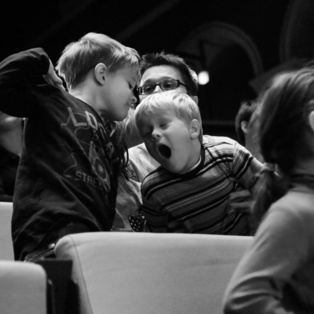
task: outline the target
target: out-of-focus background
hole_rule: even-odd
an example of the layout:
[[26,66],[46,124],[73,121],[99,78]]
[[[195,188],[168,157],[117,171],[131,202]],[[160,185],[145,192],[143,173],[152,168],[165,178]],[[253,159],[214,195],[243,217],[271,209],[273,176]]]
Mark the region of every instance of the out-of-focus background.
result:
[[242,100],[255,98],[264,82],[273,74],[283,69],[290,68],[314,58],[314,0],[157,0],[153,1],[133,0],[56,0],[52,1],[38,0],[5,0],[0,11],[1,38],[0,55],[1,60],[13,53],[29,48],[41,46],[47,51],[52,61],[56,62],[62,50],[69,42],[77,40],[86,33],[91,31],[104,33],[138,50],[140,54],[164,51],[182,56],[197,73],[204,71],[209,72],[209,82],[200,86],[199,97],[205,133],[215,135],[227,135],[235,138],[234,119]]

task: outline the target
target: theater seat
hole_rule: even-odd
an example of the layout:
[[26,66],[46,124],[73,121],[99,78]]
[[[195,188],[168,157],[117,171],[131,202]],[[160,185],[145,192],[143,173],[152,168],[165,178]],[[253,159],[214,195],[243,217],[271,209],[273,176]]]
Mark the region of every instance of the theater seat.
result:
[[13,210],[13,203],[11,202],[0,202],[0,260],[14,260],[13,247],[11,232],[11,221]]
[[0,261],[0,314],[16,314],[20,313],[27,314],[43,314],[47,313],[47,295],[46,297],[47,285],[46,274],[43,268],[39,265],[31,263],[10,261]]
[[200,313],[221,314],[221,302],[225,288],[240,258],[251,241],[251,237],[209,235],[181,234],[161,234],[101,232],[75,234],[66,236],[58,242],[55,251],[58,258],[71,259],[73,263],[73,270],[72,277],[79,289],[79,314],[101,314],[126,313],[130,314],[147,313],[176,313],[180,314],[185,313],[193,314]]

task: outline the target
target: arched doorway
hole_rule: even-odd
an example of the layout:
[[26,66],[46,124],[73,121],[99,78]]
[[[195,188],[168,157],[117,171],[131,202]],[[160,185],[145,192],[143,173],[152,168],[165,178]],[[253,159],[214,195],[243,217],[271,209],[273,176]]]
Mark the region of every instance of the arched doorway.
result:
[[314,43],[313,39],[314,25],[314,0],[290,0],[285,17],[282,29],[280,45],[280,56],[281,62],[287,62],[292,59],[298,58],[299,59],[314,59]]
[[253,41],[247,34],[237,27],[226,23],[218,22],[212,22],[194,30],[181,43],[176,50],[179,55],[183,56],[189,65],[197,72],[204,70],[208,70],[210,77],[210,81],[207,85],[200,86],[199,95],[199,102],[203,120],[204,132],[215,135],[224,135],[235,137],[234,130],[234,119],[239,107],[241,101],[245,99],[255,98],[256,94],[248,82],[263,72],[263,64],[259,53]]

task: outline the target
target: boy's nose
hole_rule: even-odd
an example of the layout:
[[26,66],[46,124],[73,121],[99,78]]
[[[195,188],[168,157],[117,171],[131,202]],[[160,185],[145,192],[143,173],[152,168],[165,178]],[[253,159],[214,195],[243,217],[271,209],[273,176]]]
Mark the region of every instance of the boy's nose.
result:
[[152,141],[156,141],[160,139],[161,135],[158,131],[153,131],[151,135],[151,137]]
[[132,95],[131,98],[130,102],[132,106],[133,105],[137,105],[139,101],[138,100],[136,96]]

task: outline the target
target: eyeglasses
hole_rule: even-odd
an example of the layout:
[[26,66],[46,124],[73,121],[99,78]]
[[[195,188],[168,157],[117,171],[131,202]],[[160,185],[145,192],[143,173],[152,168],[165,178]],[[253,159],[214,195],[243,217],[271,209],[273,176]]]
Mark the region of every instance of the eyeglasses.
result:
[[161,90],[165,91],[172,90],[177,88],[181,85],[186,87],[187,89],[187,86],[178,80],[174,79],[168,79],[158,83],[150,84],[146,84],[138,88],[138,91],[140,95],[149,95],[153,93],[155,90],[157,85],[158,86],[159,86]]

